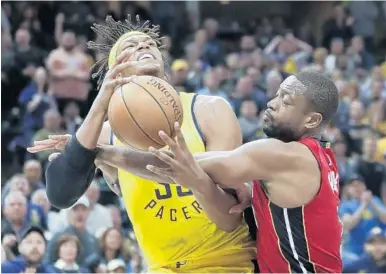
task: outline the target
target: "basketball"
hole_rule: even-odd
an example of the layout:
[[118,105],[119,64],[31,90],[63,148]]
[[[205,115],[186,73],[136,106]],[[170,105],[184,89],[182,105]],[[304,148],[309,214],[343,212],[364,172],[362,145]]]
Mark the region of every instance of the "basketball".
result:
[[117,138],[124,144],[139,150],[147,150],[150,145],[158,149],[165,146],[163,140],[159,137],[158,133],[161,129],[169,136],[174,137],[174,123],[179,122],[182,126],[183,116],[183,108],[178,94],[170,84],[159,78],[151,76],[133,76],[132,81],[117,88],[113,95],[109,104],[108,113],[108,117],[112,130]]

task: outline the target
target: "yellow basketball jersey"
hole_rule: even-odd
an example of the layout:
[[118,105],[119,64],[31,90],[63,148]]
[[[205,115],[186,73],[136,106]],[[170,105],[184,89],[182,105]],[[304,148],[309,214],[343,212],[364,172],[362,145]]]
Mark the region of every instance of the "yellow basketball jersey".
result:
[[[134,231],[150,271],[166,272],[253,272],[251,260],[255,259],[256,254],[255,245],[249,238],[248,228],[245,223],[231,233],[227,233],[218,228],[206,215],[190,190],[174,184],[164,184],[144,179],[122,170],[118,170],[118,177],[126,209],[129,217],[133,224]],[[194,103],[196,98],[194,94],[180,93],[184,111],[184,118],[181,129],[191,153],[205,152],[205,147],[202,137],[197,126],[193,110]],[[112,137],[114,145],[123,146],[116,137]]]

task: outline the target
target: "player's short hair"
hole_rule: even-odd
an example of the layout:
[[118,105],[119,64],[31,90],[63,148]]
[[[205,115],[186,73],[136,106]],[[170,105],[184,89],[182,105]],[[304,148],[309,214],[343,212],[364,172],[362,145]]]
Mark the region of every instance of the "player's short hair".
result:
[[[137,14],[136,19],[136,24],[133,23],[129,14],[123,22],[119,21],[115,21],[112,16],[107,16],[105,21],[107,25],[103,25],[94,23],[91,29],[97,34],[104,38],[107,44],[99,44],[93,41],[89,41],[87,44],[89,49],[98,51],[104,54],[103,58],[95,63],[91,70],[98,70],[92,74],[92,79],[97,79],[98,87],[99,89],[108,70],[108,61],[110,52],[114,45],[119,39],[123,35],[128,32],[134,31],[138,31],[143,33],[151,37],[156,43],[159,49],[163,47],[162,41],[163,37],[160,37],[159,29],[159,25],[151,25],[149,20],[148,20],[141,24],[140,18]],[[167,58],[163,57],[165,64]]]
[[338,107],[339,101],[338,91],[334,83],[326,76],[320,73],[311,71],[302,71],[294,75],[306,88],[305,95],[309,102],[311,110],[317,112],[321,114],[323,118],[322,125],[327,125],[328,123],[335,115]]

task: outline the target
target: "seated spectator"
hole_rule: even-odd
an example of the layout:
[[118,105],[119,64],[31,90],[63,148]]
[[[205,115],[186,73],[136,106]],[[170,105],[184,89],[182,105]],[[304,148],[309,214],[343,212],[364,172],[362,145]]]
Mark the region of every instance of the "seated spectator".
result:
[[11,250],[13,254],[18,255],[19,251],[17,245],[17,238],[29,225],[26,220],[27,212],[27,200],[22,193],[17,191],[11,192],[5,197],[3,207],[3,216],[1,224],[1,234],[2,244],[7,247]]
[[79,239],[75,236],[70,234],[62,234],[57,240],[56,244],[57,248],[56,251],[56,255],[58,259],[53,265],[49,265],[48,267],[52,273],[88,273],[87,269],[81,266],[76,263],[76,259],[78,256],[81,248]]
[[341,140],[342,141],[337,141],[333,143],[332,148],[335,154],[337,165],[339,171],[340,185],[342,185],[351,178],[353,178],[354,174],[354,167],[352,161],[351,162],[347,156],[346,158],[346,146],[345,142]]
[[55,234],[52,238],[48,245],[46,255],[43,261],[48,264],[52,264],[58,260],[55,250],[57,250],[57,240],[61,235],[66,234],[70,234],[74,235],[79,239],[81,244],[81,248],[76,260],[77,264],[83,265],[88,255],[94,252],[99,250],[96,238],[92,234],[88,232],[86,228],[86,224],[89,212],[90,203],[86,196],[82,196],[71,208],[67,210],[68,223],[69,225],[62,231]]
[[[109,205],[108,208],[110,212],[112,220],[113,226],[116,229],[120,231],[125,238],[129,237],[129,234],[127,229],[123,227],[122,222],[122,213],[120,209],[117,206],[113,205]],[[124,213],[125,215],[127,214],[125,213]]]
[[107,273],[107,266],[101,261],[103,261],[99,254],[95,253],[93,253],[86,258],[84,265],[90,272],[91,273]]
[[119,259],[115,259],[111,261],[110,261],[107,266],[108,273],[128,273],[125,271],[127,271],[125,266],[125,262],[123,260]]
[[347,237],[347,241],[345,244],[344,249],[359,256],[363,254],[363,248],[366,238],[368,232],[375,227],[379,226],[381,227],[385,227],[386,221],[386,207],[378,197],[372,195],[372,193],[366,189],[366,185],[360,177],[352,178],[348,183],[348,192],[351,196],[349,200],[342,200],[339,211],[343,224],[344,232]]
[[343,272],[346,273],[386,273],[386,260],[385,262],[386,254],[386,237],[385,232],[379,227],[374,227],[368,234],[364,247],[366,252],[361,257],[356,260],[345,266]]
[[28,182],[32,193],[38,189],[43,189],[46,187],[45,186],[42,181],[42,167],[40,163],[38,161],[34,160],[29,160],[27,161],[26,161],[23,168],[23,172]]
[[361,155],[362,153],[363,139],[367,136],[372,134],[372,130],[370,126],[362,122],[365,114],[364,105],[359,101],[353,101],[350,106],[350,119],[348,124],[342,129],[342,133],[343,133],[347,141],[348,156]]
[[24,230],[20,233],[19,244],[18,248],[20,252],[20,256],[10,261],[5,262],[1,264],[1,272],[4,273],[56,273],[54,272],[50,272],[46,265],[42,263],[42,259],[44,254],[46,250],[46,241],[44,237],[44,232],[40,228],[36,227],[29,227]]
[[172,63],[171,68],[171,82],[173,83],[173,87],[179,92],[194,92],[194,88],[188,84],[187,80],[187,76],[189,72],[189,66],[187,62],[183,59],[177,59]]
[[236,115],[239,116],[242,103],[246,100],[253,100],[257,107],[260,106],[264,105],[265,102],[261,101],[258,95],[256,90],[253,89],[253,81],[249,76],[245,76],[241,78],[238,80],[235,90],[236,91],[231,94],[231,102],[234,107]]
[[50,210],[51,206],[47,197],[46,190],[44,189],[38,189],[32,194],[31,201],[32,205],[36,205],[42,208],[46,217],[47,227],[48,231],[46,231],[46,237],[48,240],[51,238],[51,234],[60,231],[60,230],[63,226],[61,222],[57,212]]
[[[38,141],[48,139],[49,135],[62,134],[63,132],[61,125],[62,118],[58,111],[52,109],[47,111],[44,115],[44,127],[35,133],[33,140]],[[54,152],[56,152],[52,150],[46,150],[48,151],[44,151],[36,153],[38,160],[45,166],[48,160],[48,156]]]
[[265,135],[260,131],[262,127],[262,125],[258,116],[258,110],[254,101],[252,100],[244,100],[241,106],[241,113],[239,118],[238,119],[241,129],[244,143],[259,139],[259,137],[261,137]]
[[22,148],[25,152],[25,148],[30,145],[34,134],[36,130],[40,129],[43,125],[43,118],[44,114],[48,109],[52,108],[56,108],[56,102],[54,97],[49,93],[47,93],[47,72],[43,67],[39,67],[36,71],[33,79],[21,92],[19,96],[19,103],[22,108],[22,113],[24,113],[22,128],[22,135],[17,137],[15,140],[15,146]]
[[1,199],[3,203],[5,198],[11,191],[18,191],[22,193],[25,197],[29,197],[29,196],[31,192],[30,186],[26,178],[23,174],[16,174],[11,177],[11,178],[4,186],[2,190],[2,197]]
[[380,197],[380,193],[381,187],[383,181],[386,177],[386,167],[380,163],[376,162],[375,160],[377,149],[377,139],[375,135],[370,135],[364,139],[363,148],[363,155],[354,162],[354,166],[356,174],[360,175],[363,179],[368,189],[376,196]]
[[219,89],[220,85],[220,78],[214,70],[210,70],[205,74],[204,79],[204,88],[197,91],[197,94],[201,95],[218,96],[219,96],[229,101],[229,99],[228,94],[224,91]]
[[130,254],[128,248],[129,242],[123,238],[123,236],[120,231],[114,228],[107,228],[104,232],[100,237],[100,242],[101,257],[104,261],[104,263],[108,266],[110,262],[115,261],[113,260],[119,259],[123,261],[126,272],[130,272],[132,271],[130,263]]
[[80,116],[80,110],[78,105],[74,102],[69,102],[69,103],[65,105],[63,113],[63,121],[65,125],[65,129],[67,133],[73,135],[77,130],[80,126],[82,124],[83,120]]

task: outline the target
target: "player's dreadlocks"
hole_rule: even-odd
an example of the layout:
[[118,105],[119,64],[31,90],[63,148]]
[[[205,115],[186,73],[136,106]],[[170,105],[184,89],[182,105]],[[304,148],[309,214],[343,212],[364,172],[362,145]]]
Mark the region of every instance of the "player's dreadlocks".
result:
[[142,32],[151,37],[155,41],[159,48],[163,48],[162,41],[162,37],[160,37],[159,26],[151,25],[149,20],[141,24],[139,15],[136,16],[136,25],[133,24],[129,14],[124,22],[119,21],[115,21],[111,16],[106,16],[106,25],[97,24],[95,23],[91,28],[95,33],[101,36],[106,40],[106,44],[98,44],[93,41],[89,41],[87,44],[89,49],[95,50],[104,53],[105,55],[102,59],[98,61],[93,65],[92,70],[98,69],[97,71],[91,75],[93,79],[98,78],[98,89],[99,89],[109,68],[108,69],[108,64],[109,54],[114,45],[119,39],[123,35],[128,32],[133,31],[137,31]]

